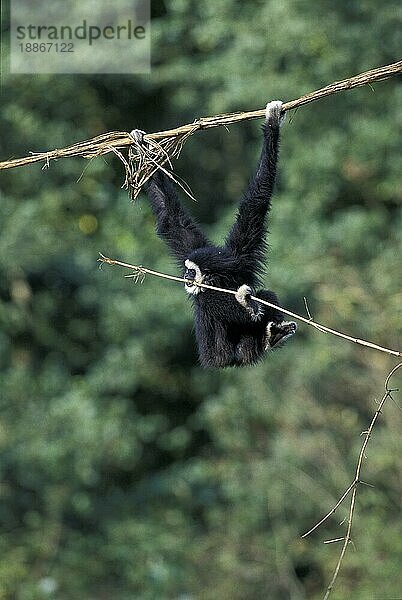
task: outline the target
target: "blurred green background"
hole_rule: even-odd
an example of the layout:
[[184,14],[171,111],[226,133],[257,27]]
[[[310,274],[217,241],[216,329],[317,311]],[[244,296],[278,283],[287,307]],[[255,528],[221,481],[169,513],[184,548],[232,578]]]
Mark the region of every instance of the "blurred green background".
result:
[[[176,274],[174,263],[154,231],[154,219],[144,194],[132,205],[121,187],[124,175],[121,163],[111,155],[89,162],[71,159],[0,172],[0,242],[0,600],[129,599],[160,600],[321,599],[341,546],[322,542],[343,535],[347,505],[309,539],[299,536],[329,509],[351,481],[361,440],[394,359],[301,326],[293,341],[255,368],[205,372],[197,364],[190,305],[180,285],[149,277],[137,286],[117,268],[97,268],[98,253]],[[209,114],[262,107],[269,99],[289,100],[331,82],[400,59],[402,14],[400,2],[305,0],[237,1],[153,1],[152,73],[145,76],[14,76],[3,80],[0,120],[0,160],[70,144],[109,130],[161,130]],[[402,195],[400,138],[402,89],[397,78],[319,101],[295,111],[283,130],[279,180],[270,222],[270,255],[266,280],[287,307],[305,315],[303,295],[317,321],[392,348],[400,348],[401,320]],[[389,401],[369,445],[362,478],[376,487],[360,487],[352,540],[333,599],[400,598],[402,587],[402,470],[401,411]],[[261,142],[259,121],[196,134],[187,142],[175,171],[189,183],[198,201],[184,200],[215,242],[223,238],[256,162]]]

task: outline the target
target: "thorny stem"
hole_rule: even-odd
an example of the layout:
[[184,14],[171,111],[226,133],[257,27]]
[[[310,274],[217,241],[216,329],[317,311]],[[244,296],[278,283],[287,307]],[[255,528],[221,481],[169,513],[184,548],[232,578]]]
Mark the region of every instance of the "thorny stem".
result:
[[[350,503],[346,534],[343,540],[342,548],[332,577],[325,594],[323,600],[328,600],[336,581],[348,546],[351,541],[351,533],[356,503],[358,484],[362,482],[360,477],[366,449],[374,427],[379,416],[388,398],[392,398],[392,391],[389,387],[389,383],[392,377],[398,369],[402,367],[402,362],[400,362],[389,373],[385,381],[385,392],[374,414],[369,427],[364,433],[365,437],[360,451],[357,463],[354,480],[348,490],[353,489]],[[347,496],[344,493],[342,500]],[[335,507],[339,506],[339,501]]]

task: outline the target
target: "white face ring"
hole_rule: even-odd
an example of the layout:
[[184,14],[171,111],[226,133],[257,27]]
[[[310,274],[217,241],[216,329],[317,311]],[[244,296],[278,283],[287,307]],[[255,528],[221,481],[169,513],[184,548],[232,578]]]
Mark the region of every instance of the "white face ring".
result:
[[[184,264],[188,270],[194,270],[196,274],[194,280],[197,283],[202,283],[204,278],[198,265],[191,261],[192,260],[187,259]],[[186,283],[185,288],[186,292],[191,295],[197,295],[201,291],[203,291],[203,289],[196,285]]]

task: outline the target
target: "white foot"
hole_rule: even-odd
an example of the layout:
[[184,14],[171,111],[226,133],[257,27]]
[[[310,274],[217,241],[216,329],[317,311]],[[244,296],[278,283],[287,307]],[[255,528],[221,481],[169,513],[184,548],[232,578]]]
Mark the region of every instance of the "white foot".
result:
[[251,287],[245,284],[241,285],[236,292],[235,297],[236,299],[243,307],[248,308],[249,304],[249,300],[252,293],[252,291]]
[[273,322],[269,322],[266,327],[265,344],[265,350],[267,351],[276,347],[280,346],[296,333],[297,329],[297,324],[293,322],[282,321],[281,323]]
[[239,287],[235,295],[236,300],[246,309],[250,316],[252,321],[259,321],[264,313],[263,307],[257,302],[251,299],[251,295],[254,295],[254,290],[249,286],[245,284]]

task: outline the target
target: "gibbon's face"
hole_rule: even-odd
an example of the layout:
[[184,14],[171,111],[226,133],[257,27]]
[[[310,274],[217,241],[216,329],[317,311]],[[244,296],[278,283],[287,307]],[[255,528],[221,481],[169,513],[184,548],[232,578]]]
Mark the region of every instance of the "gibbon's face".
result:
[[187,259],[184,264],[185,264],[184,279],[188,280],[188,283],[185,283],[185,289],[188,294],[192,295],[196,295],[205,290],[192,282],[201,283],[204,281],[204,275],[202,274],[199,266],[191,260]]

